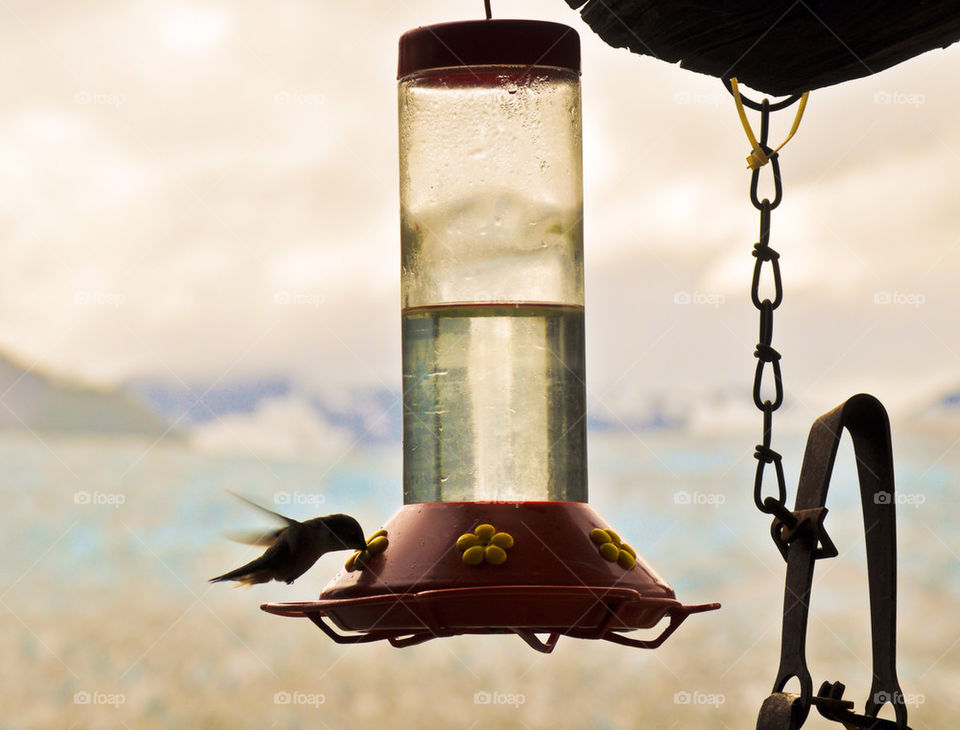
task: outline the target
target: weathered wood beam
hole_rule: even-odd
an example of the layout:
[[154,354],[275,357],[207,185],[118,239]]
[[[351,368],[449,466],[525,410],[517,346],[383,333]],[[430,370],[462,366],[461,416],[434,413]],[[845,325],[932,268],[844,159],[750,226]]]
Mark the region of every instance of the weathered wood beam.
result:
[[731,0],[565,0],[573,8],[580,8],[584,21],[609,45],[681,65],[686,69],[722,78],[733,76],[754,89],[776,96],[802,92],[873,74],[925,52],[960,41],[960,0],[895,0],[771,0],[763,3]]

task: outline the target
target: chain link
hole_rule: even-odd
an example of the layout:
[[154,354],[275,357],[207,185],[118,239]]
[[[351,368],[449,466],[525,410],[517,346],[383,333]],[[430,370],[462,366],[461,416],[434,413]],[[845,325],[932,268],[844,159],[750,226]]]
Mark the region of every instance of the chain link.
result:
[[[758,197],[759,180],[762,167],[753,169],[750,186],[750,201],[760,212],[760,224],[759,239],[752,249],[755,262],[751,286],[751,299],[759,314],[759,336],[754,355],[757,359],[753,388],[753,400],[763,417],[762,442],[756,446],[754,457],[758,460],[754,488],[754,500],[758,509],[767,514],[776,514],[786,521],[793,517],[786,505],[786,489],[781,454],[771,448],[773,413],[782,406],[784,394],[779,352],[772,347],[774,312],[784,300],[778,253],[769,246],[771,213],[781,202],[783,192],[778,155],[768,146],[770,103],[765,99],[760,104],[761,122],[759,146],[768,157],[774,185],[774,200]],[[765,470],[770,463],[774,465],[777,484],[777,497],[763,497],[763,485]],[[760,297],[760,292],[765,266],[768,266],[774,289],[773,299]],[[772,371],[774,394],[773,401],[763,396],[765,376]]]

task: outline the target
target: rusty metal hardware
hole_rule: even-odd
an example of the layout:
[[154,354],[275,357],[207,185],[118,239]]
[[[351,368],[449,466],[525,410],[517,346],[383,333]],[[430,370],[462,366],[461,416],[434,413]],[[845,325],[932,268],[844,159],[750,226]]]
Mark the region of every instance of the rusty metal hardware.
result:
[[[874,396],[859,394],[815,421],[808,437],[795,504],[789,521],[775,515],[770,531],[787,564],[784,601],[780,663],[772,694],[763,702],[756,726],[757,730],[797,730],[805,723],[812,705],[825,717],[849,728],[869,728],[875,730],[908,730],[906,707],[896,674],[896,539],[893,461],[889,421],[883,406]],[[806,662],[805,649],[811,587],[816,560],[836,556],[837,552],[824,529],[825,502],[838,445],[844,428],[851,433],[857,463],[866,540],[874,675],[863,715],[853,712],[854,704],[843,699],[844,684],[824,682],[815,696],[812,690],[812,679]],[[876,718],[881,707],[888,702],[894,706],[896,721]],[[785,693],[784,688],[793,677],[800,681],[801,695]]]
[[[773,413],[783,404],[784,394],[779,352],[772,347],[774,312],[784,300],[778,253],[769,246],[771,213],[782,202],[783,190],[778,154],[768,146],[770,112],[788,107],[801,98],[798,94],[772,104],[766,99],[758,103],[740,95],[744,105],[761,113],[759,148],[770,161],[774,187],[773,200],[758,197],[760,166],[753,168],[750,186],[750,202],[760,213],[759,239],[752,249],[755,262],[751,284],[751,300],[760,314],[759,338],[754,354],[757,360],[753,386],[753,401],[763,415],[762,442],[755,447],[757,466],[754,485],[754,502],[760,511],[774,516],[770,535],[787,564],[780,663],[772,694],[762,703],[756,730],[798,730],[805,722],[813,705],[826,718],[850,728],[872,728],[876,730],[907,730],[907,711],[895,671],[896,548],[894,484],[890,430],[885,409],[877,399],[861,393],[815,421],[809,435],[794,510],[786,506],[787,495],[781,454],[771,448]],[[815,696],[804,652],[815,560],[836,557],[838,553],[824,527],[826,494],[842,429],[850,430],[857,459],[866,536],[873,648],[873,682],[863,716],[854,712],[854,703],[843,699],[844,684],[824,682]],[[777,484],[776,496],[763,496],[763,475],[768,464],[774,464]],[[766,264],[773,284],[773,299],[760,297],[760,284]],[[876,718],[880,708],[889,701],[894,706],[896,721]],[[763,397],[764,376],[772,372],[774,391],[772,399]],[[792,677],[800,681],[800,696],[782,691]],[[723,82],[733,95],[729,79]]]

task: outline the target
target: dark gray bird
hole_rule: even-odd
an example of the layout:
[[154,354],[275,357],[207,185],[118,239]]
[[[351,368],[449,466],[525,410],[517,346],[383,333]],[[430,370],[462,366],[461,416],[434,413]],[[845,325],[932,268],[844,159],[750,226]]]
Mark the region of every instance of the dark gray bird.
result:
[[264,532],[231,536],[235,540],[249,544],[269,546],[267,550],[258,558],[232,571],[211,579],[210,583],[233,580],[240,585],[250,585],[277,580],[290,584],[304,573],[325,553],[340,550],[354,549],[361,550],[367,548],[361,526],[353,517],[343,514],[335,514],[299,522],[261,506],[239,495],[233,494],[238,498],[286,523],[285,527]]

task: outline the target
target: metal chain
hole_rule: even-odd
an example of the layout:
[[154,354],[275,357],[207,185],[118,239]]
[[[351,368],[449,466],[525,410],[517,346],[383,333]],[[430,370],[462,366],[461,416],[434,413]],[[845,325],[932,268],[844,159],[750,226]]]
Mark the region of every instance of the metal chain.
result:
[[[781,454],[771,448],[773,413],[782,406],[784,394],[779,352],[772,347],[774,312],[784,300],[778,252],[769,246],[771,213],[782,201],[782,183],[778,154],[768,146],[770,103],[766,98],[758,105],[761,115],[759,146],[768,157],[774,184],[774,200],[758,199],[758,190],[761,167],[753,168],[750,187],[750,201],[760,213],[759,241],[754,245],[752,255],[756,258],[751,285],[751,300],[760,313],[758,342],[754,354],[757,360],[753,386],[753,401],[763,415],[762,442],[755,447],[754,458],[758,459],[754,488],[754,501],[760,511],[777,516],[789,526],[795,525],[796,519],[786,505],[786,488]],[[777,496],[762,497],[765,468],[770,464],[774,464],[777,483]],[[774,288],[774,299],[760,298],[760,286],[765,264],[769,266]],[[773,400],[763,398],[762,394],[765,376],[772,370],[774,390]]]
[[[762,442],[755,447],[757,465],[753,499],[759,511],[776,516],[770,532],[788,565],[781,644],[781,661],[773,691],[761,708],[756,727],[762,729],[801,728],[813,704],[825,718],[851,728],[907,730],[907,711],[895,672],[896,596],[896,543],[894,510],[878,506],[876,495],[893,493],[893,478],[889,426],[883,406],[870,396],[859,395],[816,421],[827,428],[810,434],[797,496],[802,505],[821,505],[792,512],[786,505],[786,490],[781,454],[771,447],[774,412],[783,405],[784,392],[779,352],[773,346],[774,312],[784,300],[778,251],[770,247],[771,212],[783,201],[782,179],[777,151],[768,146],[770,112],[788,106],[802,97],[796,95],[772,106],[766,98],[759,105],[740,96],[736,85],[726,84],[737,101],[742,123],[753,146],[748,162],[751,168],[750,201],[760,213],[759,239],[752,251],[755,260],[750,297],[759,314],[759,337],[754,353],[757,361],[753,385],[753,401],[762,414]],[[823,528],[824,506],[836,445],[844,428],[850,430],[859,465],[862,458],[875,460],[874,469],[867,468],[872,478],[860,483],[865,523],[884,526],[878,532],[868,528],[867,543],[873,636],[873,684],[863,715],[853,712],[853,703],[843,700],[844,684],[824,682],[815,696],[804,652],[813,570],[816,559],[836,557],[838,551]],[[774,184],[773,200],[758,197],[760,171],[769,162]],[[777,495],[763,497],[763,480],[767,465],[776,467]],[[742,106],[758,110],[762,116],[759,140],[754,137]],[[897,721],[877,719],[878,708],[889,700],[894,706]],[[773,298],[761,298],[760,289],[766,266],[773,285]],[[800,681],[801,695],[784,694],[784,687],[790,678]],[[788,141],[796,131],[808,96],[804,94]],[[773,373],[773,398],[763,396],[765,379]]]

